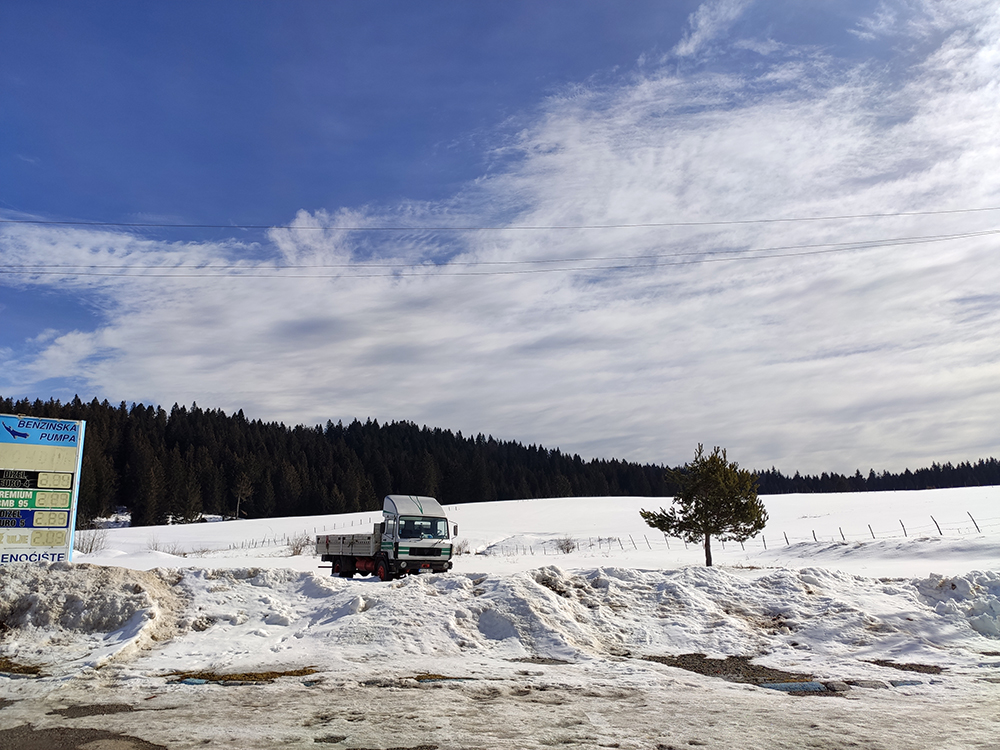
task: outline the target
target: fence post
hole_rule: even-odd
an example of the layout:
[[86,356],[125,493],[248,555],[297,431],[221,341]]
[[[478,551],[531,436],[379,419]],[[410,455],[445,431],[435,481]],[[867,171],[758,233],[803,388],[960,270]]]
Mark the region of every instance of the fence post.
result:
[[873,540],[874,539],[876,538],[870,524],[868,524],[868,527],[872,536]]
[[629,535],[631,543],[632,543],[634,548],[637,549],[637,545],[636,545],[632,536],[633,535]]
[[763,534],[762,536],[762,540],[764,548],[765,552],[767,548],[766,545],[766,539]]
[[815,530],[812,530],[812,534],[814,539],[814,542],[818,542],[818,539],[817,541]]
[[783,532],[785,540],[786,540],[786,546],[790,546],[788,538],[786,532]]
[[839,530],[842,537],[842,540],[846,542],[846,538],[843,532],[841,527],[838,527],[838,531]]
[[644,533],[644,538],[647,544],[647,546],[650,550],[651,548],[651,546],[649,542],[648,538]]
[[972,513],[967,511],[967,513],[972,521],[977,530],[977,533],[982,533],[975,520],[972,516],[971,514]]
[[904,537],[907,537],[908,535],[906,531],[905,526],[901,520],[901,518],[899,521],[904,532]]
[[931,518],[940,533],[938,534],[943,536],[943,534],[939,525],[932,515]]

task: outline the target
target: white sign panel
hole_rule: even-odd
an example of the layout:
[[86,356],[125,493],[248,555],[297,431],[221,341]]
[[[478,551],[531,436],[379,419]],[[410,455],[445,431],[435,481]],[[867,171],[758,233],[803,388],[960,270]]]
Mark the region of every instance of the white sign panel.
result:
[[48,419],[0,414],[0,563],[70,561],[72,556],[80,471],[82,462],[85,421]]

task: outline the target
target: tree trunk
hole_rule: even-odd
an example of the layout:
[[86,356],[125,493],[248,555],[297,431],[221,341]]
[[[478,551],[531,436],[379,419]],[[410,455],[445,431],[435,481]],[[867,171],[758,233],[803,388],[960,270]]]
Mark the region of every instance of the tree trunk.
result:
[[705,533],[704,542],[704,547],[706,562],[706,566],[711,567],[712,565],[711,536]]

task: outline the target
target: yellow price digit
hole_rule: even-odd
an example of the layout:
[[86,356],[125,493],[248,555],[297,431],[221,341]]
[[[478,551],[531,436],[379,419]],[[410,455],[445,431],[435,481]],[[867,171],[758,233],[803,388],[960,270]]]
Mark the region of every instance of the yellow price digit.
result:
[[64,473],[39,473],[37,483],[38,489],[70,489],[72,486],[72,474]]
[[31,546],[39,547],[65,546],[66,540],[66,531],[48,530],[41,530],[32,532],[31,537]]
[[71,495],[67,492],[41,492],[36,495],[35,504],[35,508],[69,508]]
[[68,513],[59,511],[43,511],[34,513],[33,527],[65,527],[68,523]]

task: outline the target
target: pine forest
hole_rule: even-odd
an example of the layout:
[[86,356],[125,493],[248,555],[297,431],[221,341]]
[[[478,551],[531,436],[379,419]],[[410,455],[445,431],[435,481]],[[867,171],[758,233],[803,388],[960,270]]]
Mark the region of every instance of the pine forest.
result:
[[[393,493],[431,495],[444,504],[527,498],[579,496],[672,496],[674,489],[666,466],[609,459],[588,460],[553,449],[415,425],[406,421],[381,423],[371,420],[296,427],[247,419],[241,410],[230,416],[219,410],[174,405],[171,410],[139,404],[82,401],[78,397],[69,402],[0,399],[0,413],[87,421],[77,526],[84,527],[123,508],[131,513],[133,526],[194,521],[207,514],[235,517],[266,517],[329,514],[380,509],[382,496]],[[947,464],[895,474],[857,471],[854,475],[786,476],[775,468],[757,472],[760,494],[924,489],[934,487],[1000,485],[1000,462],[991,457],[973,463]]]

